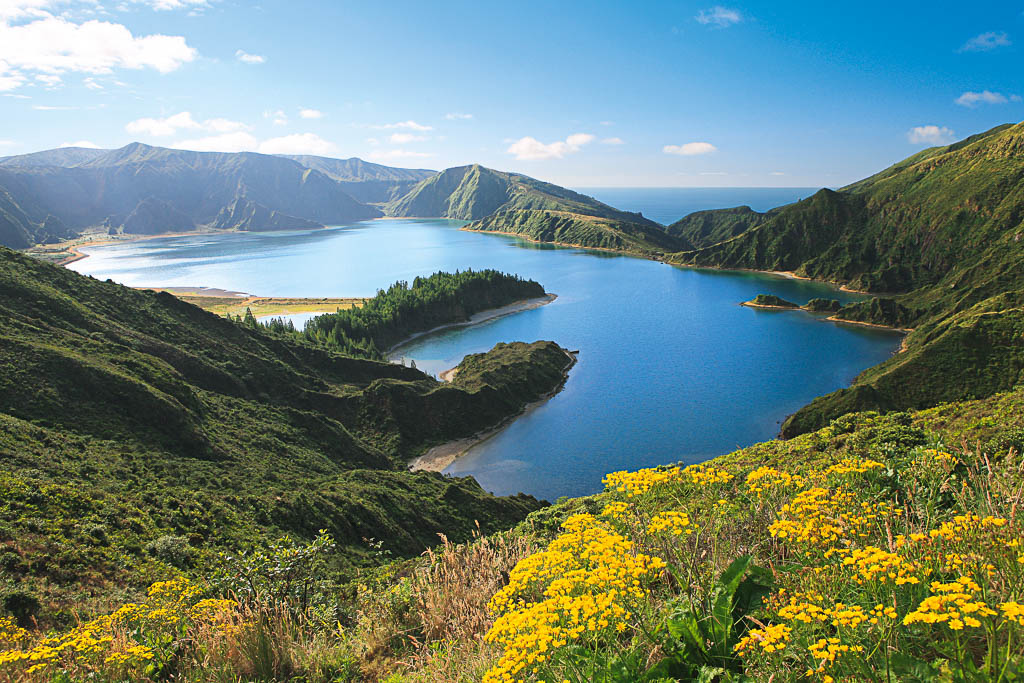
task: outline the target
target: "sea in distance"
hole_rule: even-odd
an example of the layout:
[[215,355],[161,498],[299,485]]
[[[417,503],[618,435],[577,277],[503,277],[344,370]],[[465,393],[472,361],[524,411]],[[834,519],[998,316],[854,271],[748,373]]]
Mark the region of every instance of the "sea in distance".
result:
[[[805,312],[757,310],[737,305],[763,292],[801,303],[818,296],[850,301],[860,297],[825,284],[761,273],[681,268],[639,258],[528,242],[514,237],[461,231],[462,221],[431,219],[393,219],[362,222],[315,231],[187,235],[84,247],[87,257],[68,266],[76,271],[133,286],[205,286],[269,296],[308,297],[369,296],[392,283],[443,270],[494,268],[536,280],[559,297],[551,304],[468,327],[454,328],[418,338],[398,353],[432,375],[456,365],[465,354],[485,351],[501,341],[550,339],[580,354],[563,390],[454,462],[445,472],[476,477],[483,487],[498,494],[525,492],[549,500],[599,491],[605,473],[677,462],[694,463],[777,435],[781,420],[814,398],[849,384],[856,374],[895,353],[901,336],[884,330],[831,323]],[[811,195],[812,190],[630,189],[585,189],[586,194],[666,224],[694,210],[746,204],[761,210]]]

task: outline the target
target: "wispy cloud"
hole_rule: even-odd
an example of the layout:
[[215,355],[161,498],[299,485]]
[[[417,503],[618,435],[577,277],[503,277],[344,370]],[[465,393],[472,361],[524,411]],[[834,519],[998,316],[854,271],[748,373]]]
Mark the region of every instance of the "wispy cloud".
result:
[[707,154],[717,151],[716,147],[710,143],[706,142],[691,142],[680,145],[667,145],[663,147],[663,153],[668,154],[686,156],[691,156]]
[[618,137],[608,137],[610,138],[605,138],[601,140],[601,144],[608,145],[623,145],[624,141]]
[[406,129],[424,132],[427,131],[433,130],[433,126],[423,125],[411,120],[389,124],[373,125],[371,128],[384,130],[389,129]]
[[137,4],[144,4],[150,6],[153,10],[163,11],[183,9],[195,10],[210,6],[208,0],[131,0]]
[[715,6],[711,8],[702,10],[696,15],[695,20],[699,23],[705,25],[709,25],[720,28],[725,28],[741,22],[743,18],[742,14],[737,10],[728,8],[721,6]]
[[237,60],[247,64],[262,64],[266,62],[266,58],[261,55],[247,53],[244,50],[238,49],[235,54]]
[[100,149],[100,146],[88,140],[81,140],[73,142],[63,142],[57,147],[62,148],[66,148],[70,147],[81,148]]
[[32,110],[43,111],[70,111],[79,109],[79,106],[69,105],[34,105]]
[[181,140],[169,146],[175,148],[196,151],[237,152],[251,151],[266,154],[296,154],[327,155],[335,153],[337,149],[333,143],[313,133],[295,134],[261,140],[247,132],[240,131],[200,138]]
[[314,109],[301,109],[299,114],[302,119],[320,119],[324,117],[324,112]]
[[413,158],[426,158],[434,156],[430,153],[399,149],[392,149],[390,150],[380,150],[369,153],[370,158],[381,160],[387,160]]
[[473,115],[466,113],[449,113],[444,117],[448,120],[468,120],[473,119]]
[[1010,46],[1012,43],[1006,32],[986,32],[969,39],[959,50],[959,52],[967,52],[990,51],[1002,47]]
[[390,143],[395,144],[406,144],[412,142],[419,142],[428,140],[429,138],[425,136],[416,135],[411,133],[394,133],[389,138]]
[[955,139],[955,132],[946,126],[928,125],[913,127],[907,134],[908,141],[913,144],[947,144]]
[[959,105],[973,108],[981,104],[1003,104],[1011,101],[1016,102],[1020,102],[1022,98],[1018,95],[1003,95],[1002,93],[985,90],[980,92],[966,91],[954,101]]
[[208,119],[201,122],[195,120],[190,112],[185,111],[174,115],[163,118],[141,118],[130,122],[125,126],[125,130],[130,133],[158,137],[169,136],[186,129],[203,130],[219,133],[227,133],[248,130],[249,126],[244,123],[223,118]]
[[524,137],[515,141],[507,148],[507,152],[514,155],[517,160],[540,160],[564,158],[566,155],[580,151],[581,148],[594,140],[596,136],[586,133],[579,133],[568,136],[565,140],[545,144],[530,136]]
[[288,124],[288,118],[284,111],[279,109],[280,110],[268,110],[263,113],[263,118],[272,120],[273,124],[281,126]]

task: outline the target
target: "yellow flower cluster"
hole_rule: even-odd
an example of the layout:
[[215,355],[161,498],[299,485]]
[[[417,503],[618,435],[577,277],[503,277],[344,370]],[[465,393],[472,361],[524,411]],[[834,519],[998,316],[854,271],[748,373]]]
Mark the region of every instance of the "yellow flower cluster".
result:
[[867,546],[861,549],[845,550],[837,550],[837,554],[843,556],[841,565],[856,570],[855,580],[858,584],[862,585],[866,582],[881,583],[891,582],[896,585],[915,584],[921,583],[916,573],[930,573],[926,570],[922,570],[918,564],[907,560],[898,554],[889,552],[874,546]]
[[1024,606],[1023,606],[1016,602],[1005,602],[1000,604],[1000,608],[1003,613],[1004,618],[1008,621],[1024,626]]
[[[130,632],[136,635],[166,633],[168,629],[174,629],[188,620],[198,621],[214,619],[235,603],[225,600],[197,600],[202,589],[183,577],[175,580],[153,583],[149,589],[147,602],[143,604],[127,603],[111,614],[102,616],[82,624],[65,633],[44,637],[27,649],[14,649],[0,652],[0,666],[10,664],[29,664],[25,672],[30,674],[61,662],[90,670],[97,670],[101,664],[128,666],[143,663],[155,657],[152,649],[127,637],[125,633]],[[0,636],[5,625],[0,620]],[[26,639],[23,634],[18,640]]]
[[996,530],[1006,526],[1008,522],[1005,518],[998,518],[991,515],[984,517],[974,514],[966,514],[953,517],[953,521],[945,522],[937,529],[929,531],[929,536],[934,539],[939,538],[952,542],[965,540],[969,540],[980,532]]
[[672,511],[668,511],[654,515],[646,529],[649,534],[658,534],[666,532],[676,536],[684,535],[689,535],[693,533],[694,528],[689,517],[685,512]]
[[[863,646],[845,644],[838,638],[822,638],[807,647],[809,652],[815,659],[820,660],[818,667],[814,669],[810,669],[805,673],[808,677],[818,674],[822,674],[827,668],[835,664],[836,660],[846,653],[853,652],[859,653],[864,651]],[[833,679],[829,676],[825,676],[824,680],[829,681]]]
[[16,644],[27,637],[28,633],[25,629],[21,628],[9,617],[0,617],[0,643],[9,644]]
[[626,630],[637,606],[648,595],[643,582],[666,566],[660,558],[633,552],[633,544],[590,515],[580,514],[568,518],[563,526],[564,532],[548,545],[546,549],[519,562],[510,574],[508,585],[493,596],[489,606],[497,619],[485,638],[504,647],[504,654],[483,678],[488,683],[519,681],[546,664],[560,647],[587,637],[611,639]]
[[774,538],[788,539],[808,547],[815,547],[828,550],[827,555],[832,554],[831,546],[841,539],[867,537],[869,527],[877,522],[900,516],[902,511],[886,502],[872,503],[855,501],[852,493],[842,489],[831,490],[819,487],[813,487],[800,492],[788,503],[781,508],[779,518],[769,526],[769,532]]
[[607,491],[623,493],[630,497],[638,496],[648,492],[654,487],[667,482],[680,481],[682,470],[677,466],[672,467],[642,469],[634,472],[620,471],[607,474],[603,481]]
[[623,519],[629,509],[629,504],[624,502],[611,502],[602,509],[600,516],[618,520]]
[[733,647],[734,651],[745,656],[758,648],[763,652],[769,654],[783,651],[791,637],[792,628],[783,624],[774,624],[763,628],[752,630]]
[[746,482],[748,493],[754,493],[759,497],[771,491],[803,486],[805,482],[804,478],[799,475],[792,475],[786,472],[770,467],[762,466],[749,473],[746,478]]
[[935,449],[924,449],[923,453],[929,461],[943,464],[948,463],[953,463],[956,461],[956,457],[949,453]]
[[829,467],[825,471],[826,476],[832,474],[836,474],[840,475],[853,473],[862,474],[874,469],[883,468],[883,463],[870,459],[847,458],[842,460],[838,463]]
[[947,583],[933,582],[930,587],[933,595],[923,600],[914,611],[908,614],[903,620],[904,626],[916,623],[932,624],[945,623],[950,629],[959,631],[966,627],[977,628],[981,626],[979,618],[997,614],[984,601],[975,599],[976,594],[982,589],[969,577],[961,577],[955,582]]
[[690,465],[683,470],[684,474],[689,477],[691,483],[698,486],[707,486],[720,483],[727,483],[734,479],[734,475],[721,468],[716,468],[711,466],[699,464],[700,465]]

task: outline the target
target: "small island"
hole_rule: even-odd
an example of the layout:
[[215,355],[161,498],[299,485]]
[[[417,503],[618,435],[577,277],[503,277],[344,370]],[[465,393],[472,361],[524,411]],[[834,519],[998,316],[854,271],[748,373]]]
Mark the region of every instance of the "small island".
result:
[[767,294],[758,294],[753,300],[742,302],[741,305],[755,308],[776,309],[799,309],[800,306],[775,295]]

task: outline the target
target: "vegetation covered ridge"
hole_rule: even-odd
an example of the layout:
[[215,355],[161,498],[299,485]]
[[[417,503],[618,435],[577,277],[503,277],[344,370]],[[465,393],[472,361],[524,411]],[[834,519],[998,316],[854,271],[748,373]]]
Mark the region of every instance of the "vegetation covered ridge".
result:
[[221,554],[251,553],[285,534],[299,543],[311,541],[324,528],[338,545],[328,568],[332,577],[379,562],[380,552],[413,556],[436,542],[438,532],[462,541],[475,531],[505,529],[542,504],[529,496],[493,497],[471,479],[405,471],[407,461],[433,445],[468,436],[499,423],[560,383],[562,350],[550,342],[502,346],[460,368],[460,383],[442,383],[410,367],[339,355],[314,343],[210,314],[169,294],[136,290],[91,278],[0,248],[0,363],[6,369],[0,378],[0,605],[22,605],[43,624],[63,623],[121,597],[134,597],[142,585],[183,572],[202,574],[219,565]]
[[386,214],[395,216],[443,217],[471,221],[464,229],[517,235],[535,241],[652,255],[685,249],[687,244],[666,233],[663,227],[637,213],[621,211],[580,193],[519,174],[498,171],[476,165],[448,169],[422,181],[405,196],[387,205]]
[[[544,288],[535,281],[489,269],[479,271],[469,270],[452,273],[438,272],[428,277],[417,277],[412,282],[398,281],[385,290],[379,290],[376,296],[365,301],[363,305],[319,316],[310,320],[301,336],[315,343],[347,354],[382,360],[387,350],[413,335],[445,325],[467,321],[475,314],[486,310],[499,308],[515,302],[545,296]],[[271,329],[279,332],[282,324],[272,324]]]
[[149,680],[460,681],[857,681],[1010,681],[1024,672],[1024,551],[1018,505],[1024,478],[1024,387],[981,400],[951,403],[919,412],[848,414],[820,430],[783,441],[761,443],[699,465],[676,465],[607,475],[603,493],[537,511],[514,530],[432,550],[419,559],[398,561],[339,585],[321,569],[333,550],[326,534],[305,545],[277,544],[252,556],[233,558],[230,571],[154,583],[146,599],[110,609],[105,616],[45,633],[11,615],[0,627],[0,668],[28,682],[87,678]]

